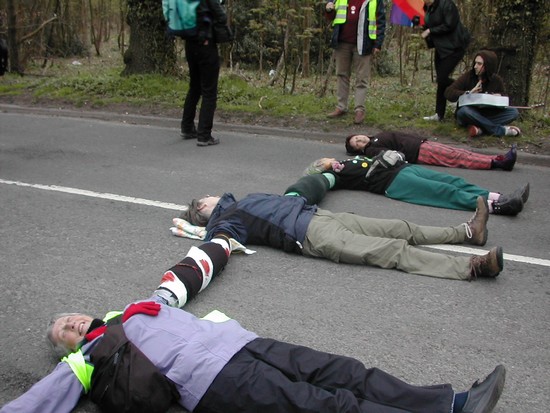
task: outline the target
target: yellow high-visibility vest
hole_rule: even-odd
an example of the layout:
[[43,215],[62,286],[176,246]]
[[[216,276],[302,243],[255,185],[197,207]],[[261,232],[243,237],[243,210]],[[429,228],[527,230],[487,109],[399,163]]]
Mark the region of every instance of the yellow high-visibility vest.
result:
[[[369,38],[373,40],[377,38],[376,12],[377,8],[377,0],[370,0],[368,3],[368,30]],[[334,25],[338,24],[342,24],[346,22],[346,18],[348,5],[348,0],[336,0],[335,5],[336,16],[332,23],[334,27]]]
[[[85,393],[88,393],[91,387],[91,379],[94,368],[88,361],[87,363],[81,350],[80,349],[72,353],[61,359],[62,362],[66,362],[70,367],[73,372],[81,383],[84,389]],[[106,322],[110,319],[122,314],[122,312],[118,311],[111,311],[104,317],[103,321]]]

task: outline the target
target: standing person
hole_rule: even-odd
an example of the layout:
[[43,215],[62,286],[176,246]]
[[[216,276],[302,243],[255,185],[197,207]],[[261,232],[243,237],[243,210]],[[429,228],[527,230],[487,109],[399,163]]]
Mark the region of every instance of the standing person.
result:
[[425,22],[421,36],[425,40],[429,48],[435,48],[434,61],[436,73],[437,90],[436,95],[436,114],[424,117],[424,120],[435,121],[440,121],[444,119],[446,110],[446,99],[444,94],[446,89],[453,81],[450,77],[455,68],[464,56],[465,52],[470,40],[470,34],[460,21],[459,12],[455,3],[451,0],[424,0]]
[[517,147],[514,143],[511,149],[505,155],[486,155],[432,141],[427,138],[412,134],[401,132],[382,132],[372,136],[357,134],[349,135],[344,142],[348,155],[363,155],[372,158],[382,151],[391,150],[402,152],[409,163],[415,164],[421,164],[459,168],[484,170],[493,169],[500,169],[511,172],[515,164],[517,157]]
[[[214,29],[216,25],[226,25],[227,21],[226,15],[218,0],[183,1],[179,0],[163,0],[163,7],[164,15],[170,27],[176,27],[181,29],[187,16],[196,15],[195,29],[185,35],[185,54],[188,65],[190,78],[189,89],[185,99],[181,124],[181,135],[183,139],[197,139],[197,146],[203,146],[218,145],[220,141],[212,136],[213,121],[217,103],[218,81],[220,66],[220,61]],[[198,102],[202,98],[197,128],[195,126],[195,119]],[[180,27],[174,24],[182,20]]]
[[[505,95],[505,88],[503,79],[496,74],[497,64],[497,56],[494,52],[487,50],[481,50],[475,56],[472,68],[463,74],[445,90],[445,97],[452,102],[456,102],[461,95],[485,93],[495,95]],[[470,137],[480,136],[484,133],[497,136],[518,136],[521,132],[517,126],[505,126],[517,118],[520,114],[516,108],[506,107],[481,107],[469,105],[457,107],[456,116],[458,124],[467,127]]]
[[[504,365],[499,365],[481,382],[477,381],[465,392],[456,392],[450,384],[413,386],[377,368],[368,368],[361,362],[353,358],[317,351],[307,347],[267,338],[262,338],[221,314],[200,319],[183,310],[169,306],[162,296],[154,294],[150,300],[131,303],[120,316],[124,333],[131,343],[149,359],[158,374],[155,381],[135,368],[137,362],[118,350],[116,363],[131,367],[127,384],[110,386],[121,400],[127,400],[124,411],[131,411],[129,404],[144,395],[133,389],[137,383],[152,395],[137,406],[142,411],[164,412],[176,401],[188,411],[200,413],[306,413],[310,412],[327,413],[375,412],[382,413],[410,412],[451,413],[490,413],[497,403],[504,388],[506,372]],[[108,315],[103,319],[80,313],[65,313],[54,317],[47,330],[47,337],[60,355],[65,355],[52,372],[33,385],[27,392],[2,407],[0,413],[70,413],[84,394],[94,395],[95,370],[101,371],[101,364],[94,365],[96,350],[108,345],[112,327],[105,323],[114,317]],[[167,386],[170,394],[159,393]]]
[[359,124],[363,123],[365,116],[365,104],[370,74],[371,58],[380,51],[384,40],[386,22],[384,0],[337,0],[327,2],[325,8],[328,20],[332,20],[333,31],[331,41],[331,46],[334,50],[337,76],[337,106],[334,111],[326,115],[331,118],[341,117],[347,112],[350,87],[350,79],[353,67],[355,71],[355,110],[354,123]]

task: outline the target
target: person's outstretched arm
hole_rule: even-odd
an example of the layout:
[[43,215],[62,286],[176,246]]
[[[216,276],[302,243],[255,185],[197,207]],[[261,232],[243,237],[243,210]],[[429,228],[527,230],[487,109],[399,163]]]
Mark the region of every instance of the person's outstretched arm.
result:
[[162,278],[161,283],[155,292],[155,295],[160,296],[168,305],[181,308],[191,299],[195,297],[198,293],[204,290],[217,275],[221,273],[228,261],[231,251],[230,241],[228,236],[223,234],[219,234],[214,236],[212,240],[204,243],[197,247],[191,247],[185,258],[165,272]]
[[315,205],[322,201],[331,185],[327,177],[320,173],[315,173],[317,174],[307,175],[299,178],[298,181],[291,185],[285,190],[284,195],[291,196],[301,196],[306,199],[308,205]]
[[4,405],[0,410],[1,413],[68,413],[72,411],[77,404],[82,394],[83,390],[82,385],[67,363],[61,362],[57,366],[51,373],[36,383],[26,392],[18,398]]

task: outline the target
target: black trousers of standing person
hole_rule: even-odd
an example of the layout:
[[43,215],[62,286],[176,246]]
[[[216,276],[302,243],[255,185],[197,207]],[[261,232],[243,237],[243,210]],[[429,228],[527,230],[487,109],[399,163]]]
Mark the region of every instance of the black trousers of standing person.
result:
[[289,344],[270,339],[258,338],[248,344],[236,354],[221,371],[199,403],[195,411],[202,413],[345,413],[365,412],[374,413],[402,413],[411,412],[450,413],[454,394],[449,384],[422,387],[410,385],[376,368],[367,369],[362,363],[355,359],[317,351],[306,347]]
[[197,128],[196,129],[198,141],[206,141],[210,139],[214,115],[217,103],[218,81],[220,66],[220,62],[217,44],[211,40],[205,45],[195,39],[188,39],[185,43],[185,53],[189,69],[190,80],[189,89],[184,104],[181,125],[181,129],[183,133],[193,133],[195,129],[194,121],[196,114],[198,102],[202,99]]
[[446,110],[446,99],[444,95],[445,89],[453,83],[453,79],[450,77],[455,68],[465,55],[465,51],[463,49],[459,49],[448,55],[442,58],[437,50],[435,51],[434,62],[436,73],[437,90],[436,95],[436,112],[440,119],[444,118]]

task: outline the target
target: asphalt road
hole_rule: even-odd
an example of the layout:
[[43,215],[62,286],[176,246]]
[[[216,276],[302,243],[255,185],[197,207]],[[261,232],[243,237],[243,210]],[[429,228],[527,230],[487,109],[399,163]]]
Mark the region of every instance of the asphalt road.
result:
[[[178,206],[204,194],[234,193],[237,198],[252,192],[280,193],[299,176],[308,163],[322,156],[344,157],[343,146],[277,134],[217,129],[222,145],[204,148],[180,139],[176,120],[169,124],[133,124],[4,110],[0,115],[0,282],[0,406],[21,394],[55,366],[56,361],[45,345],[44,331],[49,318],[57,312],[78,311],[100,316],[109,310],[120,309],[133,300],[147,297],[157,286],[163,272],[182,257],[196,241],[174,237],[169,231],[172,218],[178,215]],[[233,255],[223,274],[185,308],[199,317],[216,308],[262,335],[356,357],[369,366],[377,366],[413,384],[451,383],[459,392],[490,372],[500,362],[508,368],[507,383],[496,413],[547,412],[550,404],[550,293],[549,168],[521,163],[521,159],[513,172],[440,169],[496,191],[509,192],[525,182],[531,182],[531,197],[519,217],[490,216],[488,245],[473,249],[480,254],[496,245],[502,245],[506,254],[505,269],[497,279],[462,282],[411,275],[397,271],[338,264],[291,255],[264,247],[253,247],[258,253],[250,256]],[[400,218],[427,225],[454,225],[466,221],[472,213],[416,206],[361,192],[341,191],[328,194],[321,207],[381,218]],[[74,411],[95,412],[95,407],[85,401]],[[455,245],[449,254],[464,254]],[[184,411],[176,406],[171,411]]]

